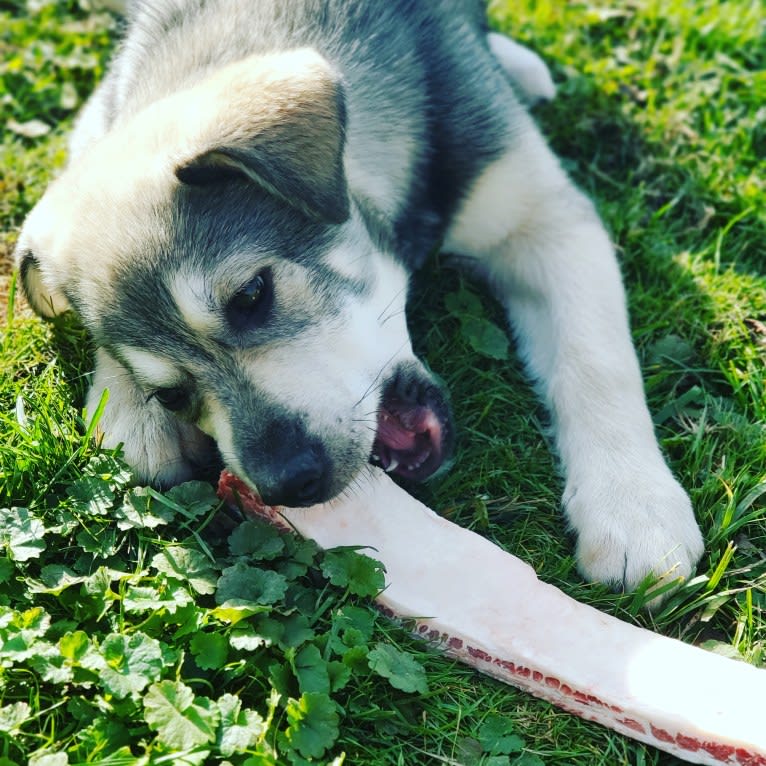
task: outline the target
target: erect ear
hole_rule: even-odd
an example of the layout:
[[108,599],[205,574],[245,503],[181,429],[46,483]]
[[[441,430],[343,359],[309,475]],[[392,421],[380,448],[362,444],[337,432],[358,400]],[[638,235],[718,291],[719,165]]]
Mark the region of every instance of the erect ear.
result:
[[341,223],[349,217],[349,202],[343,163],[345,124],[345,106],[342,87],[337,74],[326,59],[310,48],[279,54],[253,57],[229,66],[188,92],[208,116],[203,117],[202,134],[195,140],[194,155],[178,164],[174,172],[182,183],[195,185],[224,180],[234,174],[244,176],[314,218],[333,223]]
[[67,298],[58,288],[48,285],[41,269],[39,261],[31,250],[24,248],[18,248],[16,256],[16,261],[20,273],[23,290],[31,307],[40,315],[46,318],[51,318],[70,309],[71,307]]

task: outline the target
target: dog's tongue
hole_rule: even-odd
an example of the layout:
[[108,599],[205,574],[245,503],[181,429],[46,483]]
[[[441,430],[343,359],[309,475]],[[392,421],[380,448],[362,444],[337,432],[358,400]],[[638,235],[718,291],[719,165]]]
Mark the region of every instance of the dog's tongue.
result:
[[424,406],[420,406],[399,414],[398,416],[383,409],[379,413],[377,437],[391,449],[406,451],[415,449],[417,436],[434,431],[437,435],[441,428],[438,419],[431,410]]
[[442,451],[442,424],[435,412],[426,406],[405,406],[395,402],[390,402],[379,410],[377,432],[372,454],[372,462],[378,464],[387,472],[418,480],[426,479],[441,465]]

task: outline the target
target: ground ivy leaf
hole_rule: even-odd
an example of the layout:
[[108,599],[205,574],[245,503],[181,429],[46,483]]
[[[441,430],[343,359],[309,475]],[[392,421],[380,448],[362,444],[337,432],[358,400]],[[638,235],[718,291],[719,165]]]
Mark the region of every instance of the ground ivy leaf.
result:
[[449,293],[445,296],[445,306],[450,314],[461,319],[463,315],[480,315],[484,312],[481,300],[476,294],[462,287],[457,291]]
[[35,654],[28,659],[28,664],[36,670],[43,682],[61,686],[73,680],[73,669],[59,653],[56,647],[46,642],[39,642],[34,645]]
[[361,670],[368,667],[368,647],[365,645],[359,645],[348,649],[343,655],[342,663],[352,669],[357,670]]
[[161,609],[166,609],[170,614],[174,614],[178,609],[191,603],[193,599],[184,586],[174,581],[158,581],[159,588],[147,586],[131,586],[127,591],[123,599],[123,608],[129,612],[155,612]]
[[300,538],[295,535],[282,537],[285,548],[285,559],[280,565],[280,571],[290,580],[295,580],[305,575],[310,567],[312,567],[319,552],[319,548],[313,540]]
[[217,603],[222,604],[229,600],[234,600],[264,604],[272,604],[282,599],[288,587],[288,580],[281,574],[273,571],[252,567],[241,561],[231,567],[224,569],[217,583],[217,590],[215,595]]
[[371,638],[373,633],[376,617],[370,610],[350,605],[345,605],[334,614],[333,625],[333,631],[330,637],[331,648],[337,654],[343,656],[351,647],[363,646],[367,644]]
[[101,652],[106,664],[101,670],[99,675],[106,690],[117,698],[122,698],[140,693],[150,683],[159,678],[164,664],[161,646],[157,640],[139,632],[129,636],[118,634],[110,634],[101,645]]
[[224,602],[211,611],[211,616],[221,621],[235,625],[244,619],[248,617],[270,611],[269,607],[255,605],[251,603],[242,603],[237,600],[224,601]]
[[248,709],[241,710],[241,701],[237,696],[230,694],[224,694],[217,702],[221,716],[219,732],[217,743],[220,752],[224,757],[243,752],[255,746],[266,731],[266,724],[264,720],[256,711]]
[[30,717],[31,709],[30,705],[25,702],[16,702],[0,708],[0,732],[12,734]]
[[339,690],[346,686],[351,677],[351,668],[343,662],[339,661],[332,661],[327,663],[327,671],[330,682],[330,691],[334,692]]
[[65,566],[58,564],[44,566],[40,572],[40,578],[44,587],[37,585],[29,587],[30,592],[45,593],[52,595],[58,596],[67,588],[81,583],[85,581],[86,577],[76,575],[72,570]]
[[285,732],[286,741],[305,758],[319,758],[333,745],[339,734],[339,718],[336,705],[327,695],[319,693],[304,693],[299,700],[290,699],[286,707],[288,726]]
[[342,655],[346,653],[349,649],[353,647],[366,645],[367,640],[362,632],[355,628],[348,628],[343,630],[341,638],[333,643],[333,650]]
[[212,567],[209,559],[201,551],[181,546],[170,546],[154,556],[151,562],[152,567],[172,577],[189,583],[192,588],[199,594],[208,595],[213,593],[216,587],[217,573]]
[[[293,615],[317,615],[317,610],[322,611],[320,594],[316,588],[315,584],[295,582],[291,582],[287,602],[289,608]],[[302,628],[296,627],[297,631]]]
[[71,484],[66,491],[73,502],[73,507],[81,513],[91,516],[108,516],[115,501],[115,495],[108,479],[102,478],[102,476],[84,475]]
[[294,675],[290,666],[287,662],[283,663],[274,662],[268,666],[269,680],[273,688],[281,695],[288,696],[294,688]]
[[91,723],[77,734],[78,751],[83,754],[82,761],[98,753],[97,762],[100,766],[144,766],[148,759],[132,755],[129,746],[134,740],[128,727],[123,722],[113,720],[102,715],[97,715],[93,718],[94,714],[91,710]]
[[18,612],[7,606],[0,604],[0,630],[9,627],[13,622]]
[[475,739],[471,737],[458,737],[455,741],[453,747],[453,757],[456,762],[460,764],[479,764],[482,760],[483,751],[479,742]]
[[294,672],[298,680],[300,691],[304,693],[317,692],[324,694],[330,694],[330,681],[327,666],[327,662],[323,659],[319,650],[314,644],[309,644],[296,653],[292,664]]
[[676,363],[686,365],[692,362],[695,355],[695,350],[692,344],[684,338],[674,333],[670,333],[651,344],[646,352],[646,362],[650,365],[658,365],[665,364],[669,360]]
[[536,755],[531,753],[523,753],[513,760],[512,766],[545,766],[545,763],[543,759]]
[[[5,583],[10,579],[14,571],[14,566],[12,561],[7,556],[0,556],[0,583]],[[0,513],[5,513],[4,508]]]
[[105,613],[114,601],[118,601],[119,597],[111,588],[112,581],[120,578],[128,573],[118,572],[101,566],[82,583],[82,591],[89,596],[94,608],[89,609],[88,599],[80,599],[80,610],[95,611],[99,617]]
[[524,740],[513,733],[513,723],[503,716],[491,714],[486,717],[478,732],[478,738],[485,752],[494,755],[504,755],[521,752],[524,746]]
[[139,487],[129,491],[125,496],[121,505],[114,509],[112,516],[116,519],[118,528],[122,530],[133,528],[147,528],[152,529],[158,526],[166,524],[173,520],[174,514],[173,510],[166,505],[155,501],[151,490],[143,487]]
[[64,658],[73,663],[78,663],[84,657],[91,645],[89,637],[84,631],[78,630],[72,632],[67,632],[58,640],[58,648],[60,653]]
[[18,613],[14,622],[24,631],[29,631],[30,635],[41,637],[45,634],[50,626],[51,619],[49,614],[40,606],[35,606]]
[[376,620],[376,614],[369,609],[350,605],[345,605],[335,614],[335,623],[340,631],[350,629],[354,629],[358,631],[364,636],[365,640],[369,640],[372,636]]
[[503,360],[508,358],[509,344],[508,334],[494,323],[484,317],[484,309],[481,299],[475,294],[461,286],[459,291],[448,294],[445,298],[445,305],[451,315],[457,318],[461,325],[461,334],[474,350],[490,358]]
[[81,517],[65,506],[60,505],[53,510],[53,518],[47,518],[47,528],[48,532],[65,538],[82,525]]
[[76,539],[79,546],[89,553],[92,553],[103,558],[107,558],[115,554],[119,546],[117,544],[117,533],[115,529],[101,526],[90,527],[90,526],[81,530],[78,534]]
[[271,644],[270,640],[256,633],[250,625],[246,624],[242,626],[236,626],[229,635],[229,642],[232,648],[241,651],[250,652],[254,651],[262,646]]
[[0,659],[5,666],[26,662],[37,656],[44,656],[51,644],[42,640],[50,625],[50,616],[40,607],[36,607],[20,612],[15,611],[6,607],[0,607]]
[[323,575],[334,585],[348,589],[352,593],[361,596],[376,596],[385,586],[385,568],[381,563],[350,548],[339,548],[327,551],[320,566]]
[[228,642],[225,636],[213,633],[204,633],[200,632],[193,637],[190,643],[190,648],[198,667],[204,670],[220,669],[226,664],[228,653]]
[[144,698],[144,707],[145,719],[149,726],[157,731],[161,742],[170,748],[186,750],[212,742],[215,738],[220,716],[219,708],[207,698],[194,696],[193,690],[181,682],[167,680],[152,684]]
[[469,316],[461,319],[461,329],[462,333],[473,349],[477,352],[493,359],[502,360],[507,359],[510,345],[508,334],[501,328],[487,319]]
[[43,539],[46,532],[43,523],[30,513],[27,508],[15,507],[0,509],[0,544],[7,547],[11,559],[18,562],[24,562],[38,557],[47,546]]
[[400,650],[392,645],[379,642],[376,646],[367,656],[368,664],[371,670],[381,676],[388,679],[393,687],[406,692],[417,692],[423,694],[427,693],[428,687],[424,668],[410,653]]
[[272,560],[284,552],[285,544],[279,532],[272,526],[264,522],[249,520],[239,525],[230,536],[228,541],[231,554],[237,556],[248,556],[258,560]]
[[319,552],[319,548],[314,540],[303,538],[299,538],[295,536],[291,536],[283,538],[286,548],[286,553],[290,558],[307,566],[311,566]]
[[[177,645],[180,638],[193,633],[201,629],[202,625],[206,624],[208,615],[207,610],[202,609],[192,600],[190,603],[179,607],[172,615],[172,624],[177,626],[172,636],[173,643]],[[163,621],[170,623],[170,618]]]
[[100,453],[90,459],[85,469],[84,473],[88,475],[96,477],[103,481],[119,488],[123,488],[129,485],[132,480],[132,475],[126,464],[121,460],[113,456],[106,453]]
[[281,647],[297,647],[304,643],[313,639],[315,635],[315,631],[311,628],[309,620],[304,614],[296,613],[283,618],[281,622],[283,629],[279,641]]
[[201,481],[190,481],[172,488],[163,495],[183,510],[183,515],[189,518],[196,518],[209,512],[220,503],[215,491],[209,483]]

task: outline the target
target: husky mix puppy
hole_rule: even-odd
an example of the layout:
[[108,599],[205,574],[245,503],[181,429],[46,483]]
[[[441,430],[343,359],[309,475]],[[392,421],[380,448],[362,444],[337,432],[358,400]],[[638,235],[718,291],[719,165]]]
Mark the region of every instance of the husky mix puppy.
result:
[[96,343],[96,367],[87,404],[91,411],[109,389],[101,424],[106,446],[120,445],[139,479],[166,486],[185,480],[217,454],[271,504],[309,505],[330,499],[348,488],[371,461],[406,479],[424,480],[446,463],[455,432],[441,385],[413,354],[404,317],[410,277],[437,243],[485,277],[507,312],[519,350],[550,414],[565,481],[563,506],[577,538],[578,566],[585,577],[631,588],[650,573],[689,576],[702,552],[702,541],[688,497],[669,471],[656,441],[630,333],[620,273],[610,241],[590,201],[568,179],[521,102],[553,93],[547,70],[532,53],[486,28],[485,10],[479,0],[258,0],[155,0],[128,5],[125,36],[106,77],[86,107],[72,139],[70,163],[29,215],[19,239],[17,257],[28,301],[44,317],[75,309]]

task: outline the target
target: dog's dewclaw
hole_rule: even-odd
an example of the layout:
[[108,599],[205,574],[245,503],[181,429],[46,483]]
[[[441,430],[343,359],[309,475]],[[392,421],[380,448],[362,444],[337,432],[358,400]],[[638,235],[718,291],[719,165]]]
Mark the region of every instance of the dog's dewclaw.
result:
[[490,675],[547,700],[561,708],[694,763],[766,766],[766,671],[630,625],[573,600],[554,587],[540,581],[531,567],[478,535],[440,517],[396,485],[382,472],[374,471],[369,480],[343,498],[309,509],[266,508],[234,475],[222,474],[220,495],[284,528],[292,527],[324,548],[362,545],[385,566],[387,586],[376,601],[388,615],[414,621],[417,633],[439,644],[446,653]]

